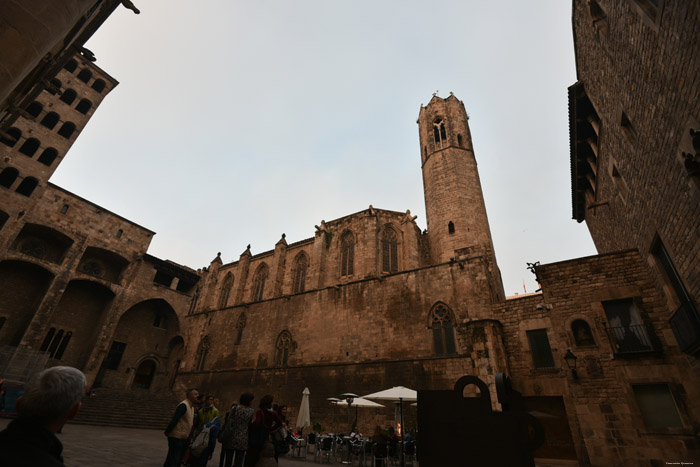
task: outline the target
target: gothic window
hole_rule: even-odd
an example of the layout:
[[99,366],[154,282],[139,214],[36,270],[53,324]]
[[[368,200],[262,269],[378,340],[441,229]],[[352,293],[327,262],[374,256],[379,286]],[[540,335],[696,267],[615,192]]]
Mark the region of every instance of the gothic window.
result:
[[450,310],[443,304],[439,304],[433,308],[430,317],[434,343],[435,353],[438,355],[450,355],[456,353],[453,321]]
[[33,101],[26,109],[27,113],[33,116],[34,117],[38,117],[41,112],[43,108],[42,104],[36,101]]
[[234,279],[232,273],[228,272],[225,277],[222,283],[219,298],[218,304],[218,308],[223,308],[227,306],[230,293],[233,286],[233,281]]
[[382,271],[385,272],[394,273],[398,271],[398,246],[397,235],[393,228],[387,226],[384,230],[382,237]]
[[235,345],[239,345],[241,342],[243,331],[246,325],[246,321],[247,321],[245,313],[243,311],[239,317],[236,325],[237,335],[236,333]]
[[26,177],[20,184],[15,191],[20,194],[21,194],[27,197],[31,196],[38,183],[38,180],[32,177]]
[[7,138],[5,135],[0,136],[0,142],[10,147],[14,147],[19,140],[22,134],[20,130],[14,127],[12,127],[6,131]]
[[534,367],[535,369],[546,370],[554,369],[555,368],[553,355],[552,352],[546,329],[538,329],[534,330],[526,331],[527,336],[530,346]]
[[268,269],[266,264],[262,263],[257,269],[253,280],[253,284],[252,301],[259,301],[263,299],[264,290],[265,284],[268,274]]
[[70,59],[64,66],[64,70],[65,69],[71,73],[75,71],[77,67],[77,63],[74,59]]
[[59,129],[58,134],[60,135],[67,139],[71,137],[74,132],[76,128],[75,124],[71,122],[67,122],[63,124],[63,126]]
[[435,143],[440,144],[446,140],[446,130],[444,120],[441,118],[437,118],[433,124],[433,128],[434,138]]
[[92,107],[92,102],[87,99],[82,99],[78,104],[76,107],[77,111],[83,114],[87,114],[91,107]]
[[10,188],[17,178],[19,174],[18,170],[12,167],[5,167],[0,174],[0,185],[6,188]]
[[210,339],[208,335],[204,336],[200,342],[197,352],[195,371],[202,371],[204,368],[206,362],[206,358],[210,347]]
[[77,95],[76,91],[70,88],[67,88],[62,94],[60,98],[60,100],[67,104],[67,105],[71,105],[74,101],[76,99]]
[[98,79],[93,82],[92,87],[94,90],[100,93],[104,90],[105,86],[105,81],[101,79]]
[[40,348],[40,352],[46,352],[49,354],[49,358],[61,359],[72,336],[72,331],[66,332],[62,329],[57,331],[56,328],[50,328]]
[[287,331],[283,331],[278,337],[276,345],[276,356],[275,360],[276,366],[287,366],[288,362],[289,353],[292,345],[292,341],[291,334]]
[[40,147],[40,141],[35,138],[28,138],[23,144],[20,148],[19,152],[29,157],[32,157]]
[[50,167],[58,155],[57,150],[53,148],[46,148],[38,158],[38,162]]
[[341,238],[341,276],[348,276],[353,274],[354,268],[354,237],[351,231],[346,231]]
[[54,112],[48,112],[41,121],[42,125],[49,129],[53,129],[56,125],[59,122],[60,118],[58,114]]
[[586,321],[581,319],[576,319],[571,324],[571,328],[574,338],[576,346],[581,346],[596,345],[589,325]]
[[294,293],[304,292],[305,288],[305,283],[308,266],[308,259],[305,253],[301,251],[297,256],[295,260],[294,273],[294,288],[293,286]]
[[84,83],[88,83],[91,78],[92,78],[92,74],[89,70],[85,69],[82,69],[78,75],[77,74],[78,79],[84,82]]

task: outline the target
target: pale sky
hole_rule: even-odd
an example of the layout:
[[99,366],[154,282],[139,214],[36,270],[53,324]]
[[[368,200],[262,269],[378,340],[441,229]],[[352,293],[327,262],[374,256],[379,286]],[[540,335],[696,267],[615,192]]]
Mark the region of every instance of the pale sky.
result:
[[427,104],[435,91],[443,98],[454,92],[467,109],[496,254],[507,295],[537,289],[525,262],[550,263],[596,253],[587,228],[571,219],[567,87],[576,81],[571,23],[571,3],[563,0],[509,1],[254,0],[138,0],[139,15],[120,7],[86,45],[97,55],[97,64],[121,83],[105,99],[50,181],[156,232],[148,253],[197,269],[208,265],[220,250],[224,262],[236,260],[250,242],[254,254],[272,249],[284,231],[289,243],[314,236],[314,225],[373,207],[413,213],[421,230],[426,227],[416,120],[421,104]]

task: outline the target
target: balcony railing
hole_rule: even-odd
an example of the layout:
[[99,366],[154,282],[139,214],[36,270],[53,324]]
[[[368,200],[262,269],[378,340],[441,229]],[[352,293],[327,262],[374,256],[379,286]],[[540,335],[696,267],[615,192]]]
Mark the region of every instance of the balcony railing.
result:
[[653,338],[653,332],[645,325],[632,325],[624,327],[613,327],[607,328],[608,335],[613,345],[615,355],[629,355],[653,353],[660,349]]

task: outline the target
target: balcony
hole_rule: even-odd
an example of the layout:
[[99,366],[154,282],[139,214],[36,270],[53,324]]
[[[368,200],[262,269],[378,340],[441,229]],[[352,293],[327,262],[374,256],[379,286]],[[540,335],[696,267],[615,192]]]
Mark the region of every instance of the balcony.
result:
[[660,346],[651,328],[645,325],[631,325],[624,327],[614,327],[606,328],[608,335],[613,347],[615,356],[627,357],[632,356],[647,356],[651,354],[656,354],[660,352]]

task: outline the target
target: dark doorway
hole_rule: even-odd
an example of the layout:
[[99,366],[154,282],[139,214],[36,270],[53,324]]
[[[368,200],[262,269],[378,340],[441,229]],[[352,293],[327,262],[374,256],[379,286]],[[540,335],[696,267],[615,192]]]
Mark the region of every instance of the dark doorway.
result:
[[142,362],[138,367],[132,384],[132,388],[149,389],[151,385],[154,375],[155,375],[156,365],[155,361],[148,359]]
[[534,452],[534,457],[538,459],[555,459],[576,460],[577,456],[571,432],[563,398],[556,396],[552,397],[540,396],[535,396],[531,397],[524,397],[528,412],[540,421],[545,433],[545,441],[543,445]]

